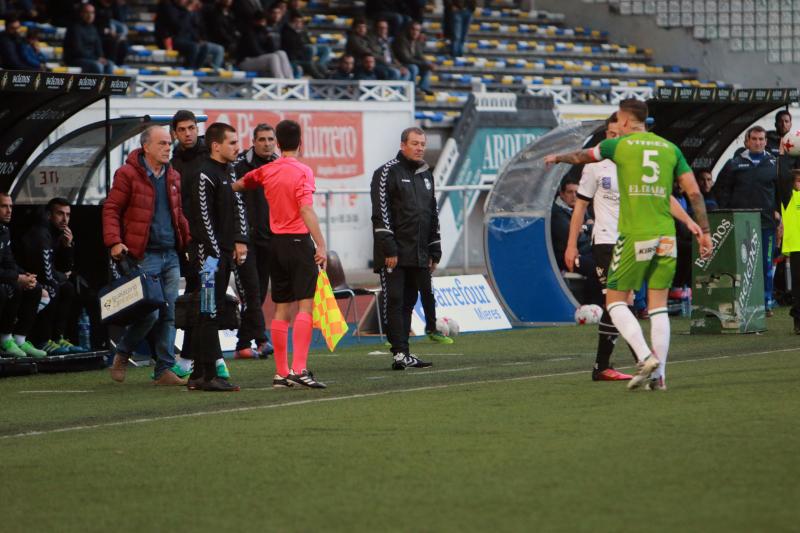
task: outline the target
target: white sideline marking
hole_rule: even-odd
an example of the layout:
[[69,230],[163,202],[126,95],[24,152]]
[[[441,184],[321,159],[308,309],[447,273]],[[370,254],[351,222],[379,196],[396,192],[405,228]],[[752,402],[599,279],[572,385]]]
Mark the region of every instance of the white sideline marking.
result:
[[31,390],[29,391],[17,391],[21,394],[55,394],[84,393],[91,393],[95,391],[89,390]]
[[476,369],[482,367],[476,366],[470,367],[462,367],[450,369],[437,370],[433,370],[413,371],[406,375],[416,375],[418,376],[445,373],[459,372]]
[[[327,402],[377,397],[395,394],[401,394],[446,389],[456,387],[468,386],[516,381],[524,381],[584,374],[589,370],[567,372],[515,377],[416,387],[410,388],[349,395],[345,396],[315,398],[269,405],[253,406],[181,414],[126,420],[99,424],[64,427],[49,430],[31,431],[15,434],[0,436],[0,440],[7,440],[22,437],[36,436],[129,425],[212,415],[239,413],[260,410],[266,410]],[[670,364],[703,362],[707,361],[781,353],[785,352],[800,351],[800,348],[786,348],[776,350],[753,352],[731,355],[718,356],[696,359],[676,361]],[[620,369],[633,368],[629,366]]]

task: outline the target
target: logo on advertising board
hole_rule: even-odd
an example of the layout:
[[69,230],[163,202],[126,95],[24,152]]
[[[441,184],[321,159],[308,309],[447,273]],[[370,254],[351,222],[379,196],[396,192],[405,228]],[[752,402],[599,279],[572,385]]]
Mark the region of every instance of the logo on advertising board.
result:
[[695,260],[694,264],[704,271],[711,265],[715,257],[728,237],[732,232],[734,225],[730,219],[723,218],[713,232],[711,236],[712,244],[712,254],[706,259],[699,257]]
[[316,179],[342,179],[358,177],[364,174],[363,138],[362,112],[279,112],[213,109],[204,111],[208,117],[208,123],[223,122],[232,125],[238,132],[242,150],[248,149],[252,142],[252,132],[259,123],[266,123],[275,127],[283,119],[295,120],[301,125],[303,134],[301,161],[312,168]]

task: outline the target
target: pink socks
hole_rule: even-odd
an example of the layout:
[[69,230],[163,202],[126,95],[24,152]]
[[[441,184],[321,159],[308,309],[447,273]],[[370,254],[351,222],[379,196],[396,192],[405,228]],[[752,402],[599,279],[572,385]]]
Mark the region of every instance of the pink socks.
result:
[[[296,315],[293,326],[293,334],[292,338],[293,344],[293,360],[292,369],[295,374],[300,374],[306,367],[309,349],[311,343],[313,331],[312,322],[312,314],[301,312]],[[275,348],[277,354],[277,345]]]
[[271,331],[276,369],[276,373],[285,378],[289,374],[287,344],[288,346],[288,336],[289,322],[281,320],[273,319],[271,323]]

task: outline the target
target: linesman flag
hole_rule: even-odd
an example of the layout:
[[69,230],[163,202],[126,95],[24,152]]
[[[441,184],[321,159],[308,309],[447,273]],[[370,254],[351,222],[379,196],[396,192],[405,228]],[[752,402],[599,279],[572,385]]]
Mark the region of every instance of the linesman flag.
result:
[[349,327],[342,314],[333,293],[332,288],[327,273],[322,269],[318,275],[313,307],[313,327],[318,328],[321,332],[326,341],[329,350],[333,351],[340,340],[347,332]]

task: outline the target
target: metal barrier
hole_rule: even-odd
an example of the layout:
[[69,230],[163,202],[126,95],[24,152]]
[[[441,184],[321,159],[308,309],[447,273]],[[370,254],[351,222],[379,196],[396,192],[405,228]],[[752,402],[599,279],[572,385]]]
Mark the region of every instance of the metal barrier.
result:
[[[328,222],[331,216],[331,204],[334,195],[341,194],[370,194],[370,189],[364,188],[354,188],[352,189],[319,189],[314,193],[325,198],[325,238],[329,249],[333,249],[332,243],[331,226]],[[460,192],[462,196],[462,205],[467,205],[467,193],[470,191],[490,191],[493,186],[489,184],[485,185],[454,185],[437,187],[437,195],[447,192]],[[469,229],[467,221],[468,212],[467,208],[462,210],[463,246],[463,264],[462,268],[465,274],[469,268]]]

